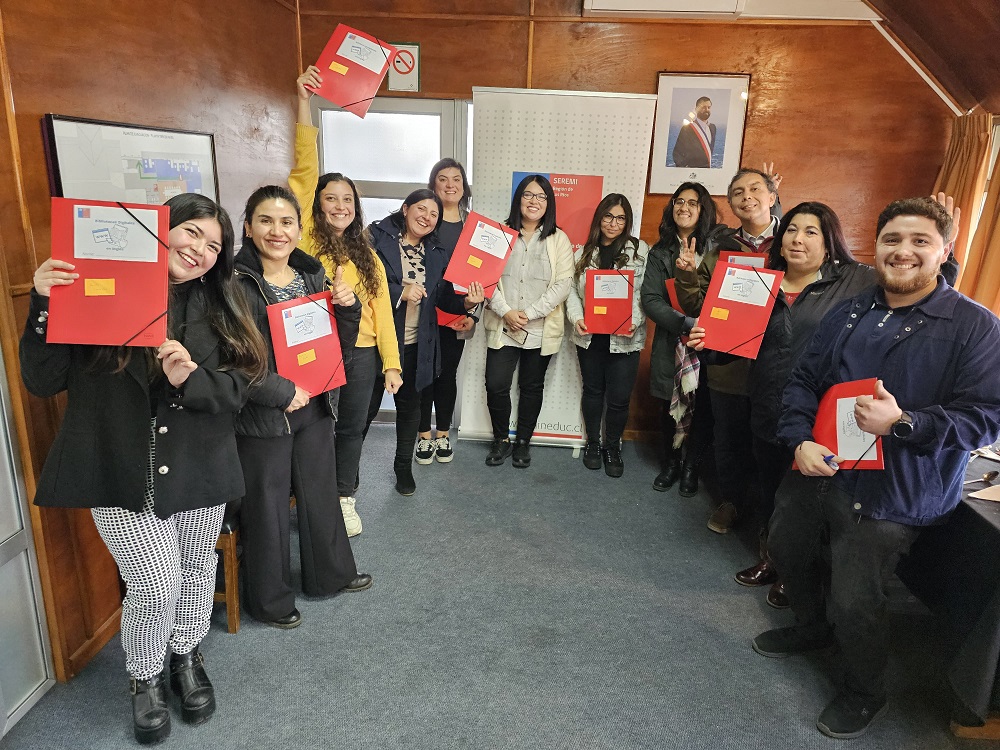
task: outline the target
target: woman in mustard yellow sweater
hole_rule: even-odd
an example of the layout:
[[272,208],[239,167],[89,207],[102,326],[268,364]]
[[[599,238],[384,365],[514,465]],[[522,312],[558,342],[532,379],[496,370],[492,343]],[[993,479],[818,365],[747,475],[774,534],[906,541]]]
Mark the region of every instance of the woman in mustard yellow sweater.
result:
[[402,383],[399,351],[384,267],[369,243],[359,195],[353,181],[338,172],[319,175],[317,144],[318,127],[313,127],[309,101],[312,94],[304,85],[318,87],[321,82],[318,68],[311,66],[297,80],[298,108],[295,145],[295,164],[289,176],[289,185],[302,207],[302,249],[322,262],[329,277],[333,278],[338,267],[343,268],[343,280],[351,286],[362,303],[362,319],[353,358],[346,368],[347,384],[341,387],[339,412],[336,424],[336,457],[338,490],[349,537],[361,533],[363,525],[355,509],[355,492],[369,404],[376,380],[381,372],[386,390],[395,395]]

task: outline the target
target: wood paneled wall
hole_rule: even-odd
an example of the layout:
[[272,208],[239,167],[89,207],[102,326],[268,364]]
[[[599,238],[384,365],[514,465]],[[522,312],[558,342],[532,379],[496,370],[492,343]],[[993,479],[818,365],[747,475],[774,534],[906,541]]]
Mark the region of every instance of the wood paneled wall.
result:
[[[339,20],[388,40],[421,43],[423,97],[470,98],[473,86],[485,86],[656,93],[657,72],[744,72],[752,76],[742,164],[757,167],[770,160],[785,179],[780,192],[786,209],[804,200],[820,200],[832,206],[842,218],[851,248],[864,260],[872,256],[876,215],[892,199],[930,192],[946,147],[952,117],[947,107],[869,23],[733,23],[584,19],[580,0],[501,0],[460,15],[472,3],[453,0],[432,5],[414,0],[300,0],[303,64],[314,61]],[[648,393],[648,351],[640,370],[627,437],[652,436],[658,428],[658,408]],[[652,244],[668,196],[646,194],[640,236]],[[724,198],[717,198],[721,221],[735,223]]]
[[[804,199],[826,200],[842,215],[853,248],[868,256],[876,214],[890,199],[929,191],[945,149],[950,117],[944,105],[871,26],[850,24],[689,23],[582,19],[580,0],[495,0],[486,6],[466,0],[223,0],[211,3],[128,4],[106,0],[0,0],[0,127],[7,137],[0,149],[0,281],[0,338],[11,388],[30,495],[62,412],[60,399],[37,400],[18,388],[17,339],[24,320],[33,270],[49,253],[49,197],[39,120],[47,112],[133,123],[215,132],[221,198],[238,224],[242,201],[256,185],[285,179],[291,160],[292,82],[300,66],[315,59],[340,20],[392,41],[421,43],[423,97],[469,98],[473,86],[522,87],[655,93],[657,72],[750,72],[752,79],[743,163],[774,161],[786,180],[780,192],[787,208]],[[86,512],[32,509],[57,676],[71,677],[116,631],[120,597],[115,569]],[[633,404],[632,435],[656,432],[659,414],[648,394],[648,362],[644,361]],[[651,242],[667,196],[646,195],[641,235]],[[723,220],[732,220],[727,207],[719,200]]]
[[[60,421],[61,399],[37,400],[19,387],[17,340],[24,323],[33,271],[49,254],[49,193],[40,122],[45,112],[214,133],[221,198],[237,224],[245,197],[260,183],[285,181],[291,162],[293,84],[298,62],[295,6],[279,0],[254,0],[205,3],[185,0],[168,3],[123,3],[110,0],[80,0],[70,3],[47,0],[0,0],[0,50],[3,62],[2,91],[4,102],[0,123],[7,138],[0,139],[0,282],[5,293],[0,308],[0,335],[13,396],[29,496]],[[116,568],[95,530],[89,511],[31,508],[57,677],[68,680],[117,632],[120,593]]]

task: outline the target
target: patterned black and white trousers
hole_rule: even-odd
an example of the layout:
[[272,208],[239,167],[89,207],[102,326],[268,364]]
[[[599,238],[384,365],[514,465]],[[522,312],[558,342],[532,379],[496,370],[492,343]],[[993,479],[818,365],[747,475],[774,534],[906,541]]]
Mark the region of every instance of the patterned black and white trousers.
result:
[[213,602],[217,561],[215,549],[226,504],[177,513],[166,519],[159,519],[153,511],[155,451],[151,434],[149,470],[143,509],[138,513],[117,507],[102,507],[91,509],[99,533],[114,558],[127,587],[122,609],[121,636],[128,674],[137,679],[148,679],[162,672],[168,643],[175,654],[190,653],[208,633]]

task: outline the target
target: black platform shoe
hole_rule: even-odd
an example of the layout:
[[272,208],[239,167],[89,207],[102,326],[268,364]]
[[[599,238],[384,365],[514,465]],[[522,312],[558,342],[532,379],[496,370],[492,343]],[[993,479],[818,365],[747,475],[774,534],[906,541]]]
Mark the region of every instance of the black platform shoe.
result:
[[171,689],[181,700],[183,722],[197,725],[205,722],[214,714],[216,706],[213,687],[203,667],[204,659],[197,647],[187,654],[172,654],[170,661]]
[[404,465],[399,463],[394,464],[394,471],[396,478],[395,489],[400,495],[407,496],[412,496],[416,490],[416,483],[414,478],[410,461],[406,461]]
[[132,695],[133,718],[135,738],[139,744],[149,745],[160,742],[168,737],[171,729],[170,716],[167,703],[166,684],[162,673],[149,679],[143,680],[130,679],[130,691]]

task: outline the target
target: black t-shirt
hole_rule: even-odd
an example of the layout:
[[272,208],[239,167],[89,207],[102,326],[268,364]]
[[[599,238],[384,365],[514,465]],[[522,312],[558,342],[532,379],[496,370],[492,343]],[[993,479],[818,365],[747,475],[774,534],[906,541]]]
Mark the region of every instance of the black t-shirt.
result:
[[464,225],[462,221],[456,222],[449,222],[442,219],[437,229],[438,244],[447,251],[449,260],[456,246]]

